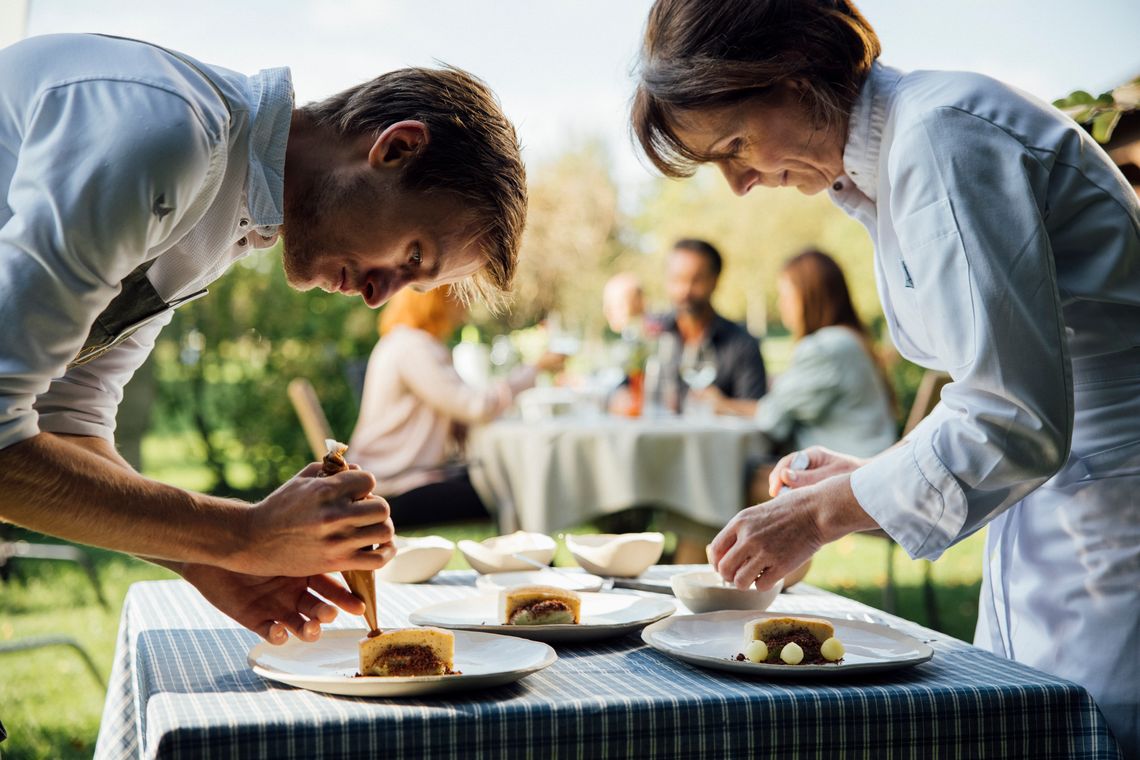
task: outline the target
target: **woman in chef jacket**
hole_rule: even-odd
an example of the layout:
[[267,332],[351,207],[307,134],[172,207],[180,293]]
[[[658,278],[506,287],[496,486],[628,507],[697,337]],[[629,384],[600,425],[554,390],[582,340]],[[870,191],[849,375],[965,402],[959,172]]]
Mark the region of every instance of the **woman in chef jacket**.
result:
[[867,461],[811,447],[805,471],[792,470],[786,457],[772,475],[780,497],[740,512],[713,541],[710,554],[719,574],[740,586],[767,587],[826,543],[848,533],[881,527],[914,557],[936,558],[953,543],[989,525],[977,645],[1080,683],[1092,693],[1127,755],[1140,752],[1140,508],[1140,211],[1135,194],[1104,152],[1075,123],[1048,105],[983,75],[928,71],[905,73],[876,62],[881,49],[874,31],[849,0],[658,0],[649,15],[632,113],[633,129],[650,160],[668,176],[688,176],[699,163],[714,163],[739,196],[757,185],[794,187],[808,195],[827,190],[833,201],[867,228],[875,244],[874,271],[891,336],[905,358],[952,375],[936,410],[899,445]]

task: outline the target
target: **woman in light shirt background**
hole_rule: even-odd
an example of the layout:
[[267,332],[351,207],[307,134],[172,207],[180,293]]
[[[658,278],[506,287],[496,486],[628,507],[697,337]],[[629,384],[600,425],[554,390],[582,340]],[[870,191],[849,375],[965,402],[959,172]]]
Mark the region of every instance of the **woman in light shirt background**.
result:
[[372,351],[366,371],[360,413],[349,446],[354,462],[377,477],[377,492],[387,497],[397,529],[425,524],[484,518],[489,514],[470,483],[463,461],[463,443],[467,426],[492,421],[511,405],[517,393],[534,385],[538,372],[560,370],[566,357],[551,353],[544,354],[535,364],[516,367],[508,377],[481,389],[467,384],[454,369],[447,339],[465,322],[468,309],[444,287],[421,293],[410,290],[399,291],[379,314],[380,339]]
[[807,250],[787,260],[777,281],[779,317],[792,334],[795,344],[789,367],[775,379],[768,393],[760,400],[729,399],[711,388],[703,392],[718,413],[752,416],[762,432],[782,450],[795,450],[819,445],[840,453],[864,457],[874,456],[892,445],[898,437],[893,398],[885,372],[874,352],[869,333],[855,311],[842,270],[830,256],[818,250]]

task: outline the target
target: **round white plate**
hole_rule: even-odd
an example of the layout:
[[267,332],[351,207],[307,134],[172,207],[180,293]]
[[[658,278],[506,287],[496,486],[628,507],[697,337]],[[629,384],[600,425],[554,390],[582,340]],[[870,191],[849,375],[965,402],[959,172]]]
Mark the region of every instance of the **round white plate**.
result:
[[546,644],[493,634],[460,631],[455,633],[454,668],[462,672],[456,675],[401,677],[357,677],[359,662],[358,643],[366,634],[365,630],[326,629],[317,642],[305,643],[291,637],[286,644],[274,646],[262,641],[249,651],[248,660],[254,672],[265,678],[314,691],[339,695],[384,697],[417,696],[496,686],[513,682],[550,665],[558,658],[555,651]]
[[837,664],[788,666],[735,660],[735,656],[744,650],[744,624],[749,620],[765,617],[786,617],[789,613],[759,613],[742,609],[673,617],[651,625],[642,632],[642,639],[650,646],[666,654],[695,665],[742,674],[784,677],[819,676],[882,671],[912,666],[930,660],[934,649],[919,640],[879,624],[839,619],[815,615],[802,615],[826,620],[832,624],[846,651],[843,661]]
[[503,625],[498,623],[499,593],[490,593],[444,602],[421,608],[412,613],[409,619],[413,625],[429,625],[452,629],[491,632],[549,642],[584,642],[612,637],[635,631],[676,611],[675,604],[669,599],[643,597],[630,594],[581,593],[581,623],[528,626]]
[[490,592],[522,585],[548,585],[580,592],[597,591],[602,588],[605,581],[599,576],[578,571],[558,572],[551,570],[523,571],[495,573],[480,575],[476,581],[476,587]]

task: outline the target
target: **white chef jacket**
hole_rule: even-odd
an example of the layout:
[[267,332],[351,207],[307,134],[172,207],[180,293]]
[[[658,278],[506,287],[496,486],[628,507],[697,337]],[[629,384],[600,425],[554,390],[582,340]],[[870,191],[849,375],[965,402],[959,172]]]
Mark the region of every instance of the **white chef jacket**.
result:
[[0,449],[45,431],[113,438],[115,413],[126,382],[152,349],[156,335],[172,316],[168,309],[100,358],[68,370],[96,319],[119,291],[122,279],[145,262],[153,262],[145,273],[157,294],[169,304],[198,292],[253,248],[271,245],[282,222],[284,156],[292,110],[292,88],[288,69],[271,69],[250,78],[139,42],[93,35],[51,35],[26,39],[0,52],[0,233]]
[[997,81],[970,73],[899,71],[876,64],[852,110],[842,176],[831,189],[832,200],[866,226],[875,242],[875,275],[890,333],[904,358],[951,374],[936,410],[901,444],[852,473],[852,489],[861,506],[914,557],[937,558],[946,548],[989,522],[986,566],[976,644],[1079,682],[1091,691],[1127,754],[1140,752],[1140,361],[1140,207],[1135,194],[1102,149],[1063,113]]

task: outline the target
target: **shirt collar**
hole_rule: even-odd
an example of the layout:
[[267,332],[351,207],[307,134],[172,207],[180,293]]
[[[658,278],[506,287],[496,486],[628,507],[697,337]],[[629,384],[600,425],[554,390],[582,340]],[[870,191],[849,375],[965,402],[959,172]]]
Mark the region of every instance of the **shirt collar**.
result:
[[248,181],[248,206],[253,226],[257,228],[272,228],[283,224],[284,169],[286,148],[293,109],[293,91],[289,68],[275,68],[262,71],[250,78],[253,106],[251,115],[250,158]]
[[876,201],[880,150],[884,125],[888,115],[890,104],[902,74],[899,70],[874,62],[850,114],[847,139],[843,157],[844,171],[857,188],[872,201]]

